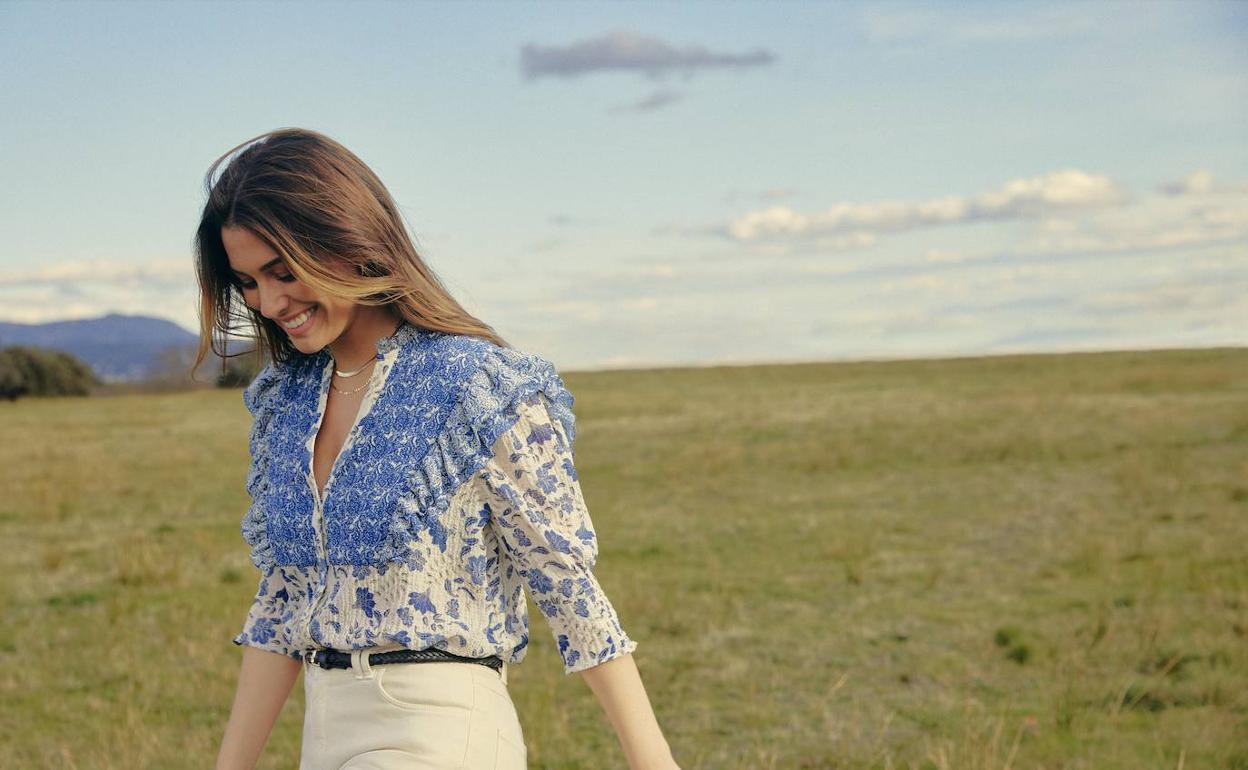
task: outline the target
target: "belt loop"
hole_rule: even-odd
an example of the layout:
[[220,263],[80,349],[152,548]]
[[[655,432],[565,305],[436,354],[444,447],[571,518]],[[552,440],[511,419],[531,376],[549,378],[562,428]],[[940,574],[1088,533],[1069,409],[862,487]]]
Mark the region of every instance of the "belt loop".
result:
[[373,678],[373,674],[371,666],[368,659],[369,653],[367,649],[351,651],[351,662],[357,679]]
[[507,684],[507,664],[504,660],[499,672],[501,680],[504,684]]

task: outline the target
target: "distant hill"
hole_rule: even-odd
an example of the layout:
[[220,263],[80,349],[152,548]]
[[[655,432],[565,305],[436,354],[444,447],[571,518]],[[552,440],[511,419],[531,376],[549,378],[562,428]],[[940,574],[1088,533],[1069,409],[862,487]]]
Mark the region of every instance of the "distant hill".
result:
[[194,351],[198,339],[197,335],[166,319],[137,315],[126,315],[113,313],[98,318],[69,320],[34,324],[0,322],[0,347],[11,345],[25,345],[64,351],[82,359],[104,382],[121,382],[142,380],[157,370],[162,355],[172,346],[185,353]]

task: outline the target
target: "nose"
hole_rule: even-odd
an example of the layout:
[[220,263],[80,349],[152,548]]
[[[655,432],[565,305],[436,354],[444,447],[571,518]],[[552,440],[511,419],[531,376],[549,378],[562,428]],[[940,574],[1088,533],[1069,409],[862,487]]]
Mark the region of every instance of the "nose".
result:
[[260,294],[259,308],[262,315],[274,321],[289,314],[290,310],[290,300],[278,282],[260,282],[257,287]]

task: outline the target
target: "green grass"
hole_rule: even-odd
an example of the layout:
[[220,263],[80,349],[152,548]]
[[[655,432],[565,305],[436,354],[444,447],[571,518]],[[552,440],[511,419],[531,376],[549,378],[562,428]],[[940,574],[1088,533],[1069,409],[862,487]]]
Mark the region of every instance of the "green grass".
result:
[[[999,768],[1248,768],[1248,349],[1223,349],[565,374],[578,416],[577,465],[602,546],[597,574],[639,647],[635,655],[661,723],[684,770],[731,768]],[[0,536],[6,578],[0,590],[0,767],[191,768],[211,766],[233,694],[240,650],[232,644],[256,583],[238,527],[245,495],[247,416],[237,390],[0,403]],[[542,615],[530,606],[533,644],[509,678],[535,768],[624,768],[621,751],[588,686],[564,675]],[[297,682],[260,767],[295,768],[302,716],[302,684]]]

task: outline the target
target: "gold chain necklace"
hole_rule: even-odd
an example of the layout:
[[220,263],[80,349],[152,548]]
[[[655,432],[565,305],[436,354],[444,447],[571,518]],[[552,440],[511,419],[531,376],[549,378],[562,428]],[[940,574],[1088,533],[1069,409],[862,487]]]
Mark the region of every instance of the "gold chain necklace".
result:
[[[358,392],[366,388],[371,384],[376,367],[374,366],[367,380],[360,386],[351,390],[343,390],[333,385],[332,378],[330,384],[332,389],[343,395],[350,395]],[[348,374],[343,374],[336,369],[333,371],[341,377],[347,377],[356,375],[363,371],[370,363],[375,364],[376,360],[375,358],[355,371]]]
[[369,379],[361,386],[351,390],[345,391],[335,386],[331,383],[331,388],[339,393],[343,395],[350,395],[358,392],[366,388],[371,384],[372,378],[371,373]]
[[[354,371],[350,372],[342,372],[335,367],[334,371],[339,377],[344,378],[355,376],[359,374],[367,367],[371,364],[375,364],[381,356],[376,356]],[[330,384],[332,389],[343,395],[350,395],[358,392],[368,387],[376,370],[375,365],[367,381],[359,387],[349,391],[345,391],[333,385],[332,378]],[[399,325],[388,337],[394,336],[402,327],[402,320]]]

